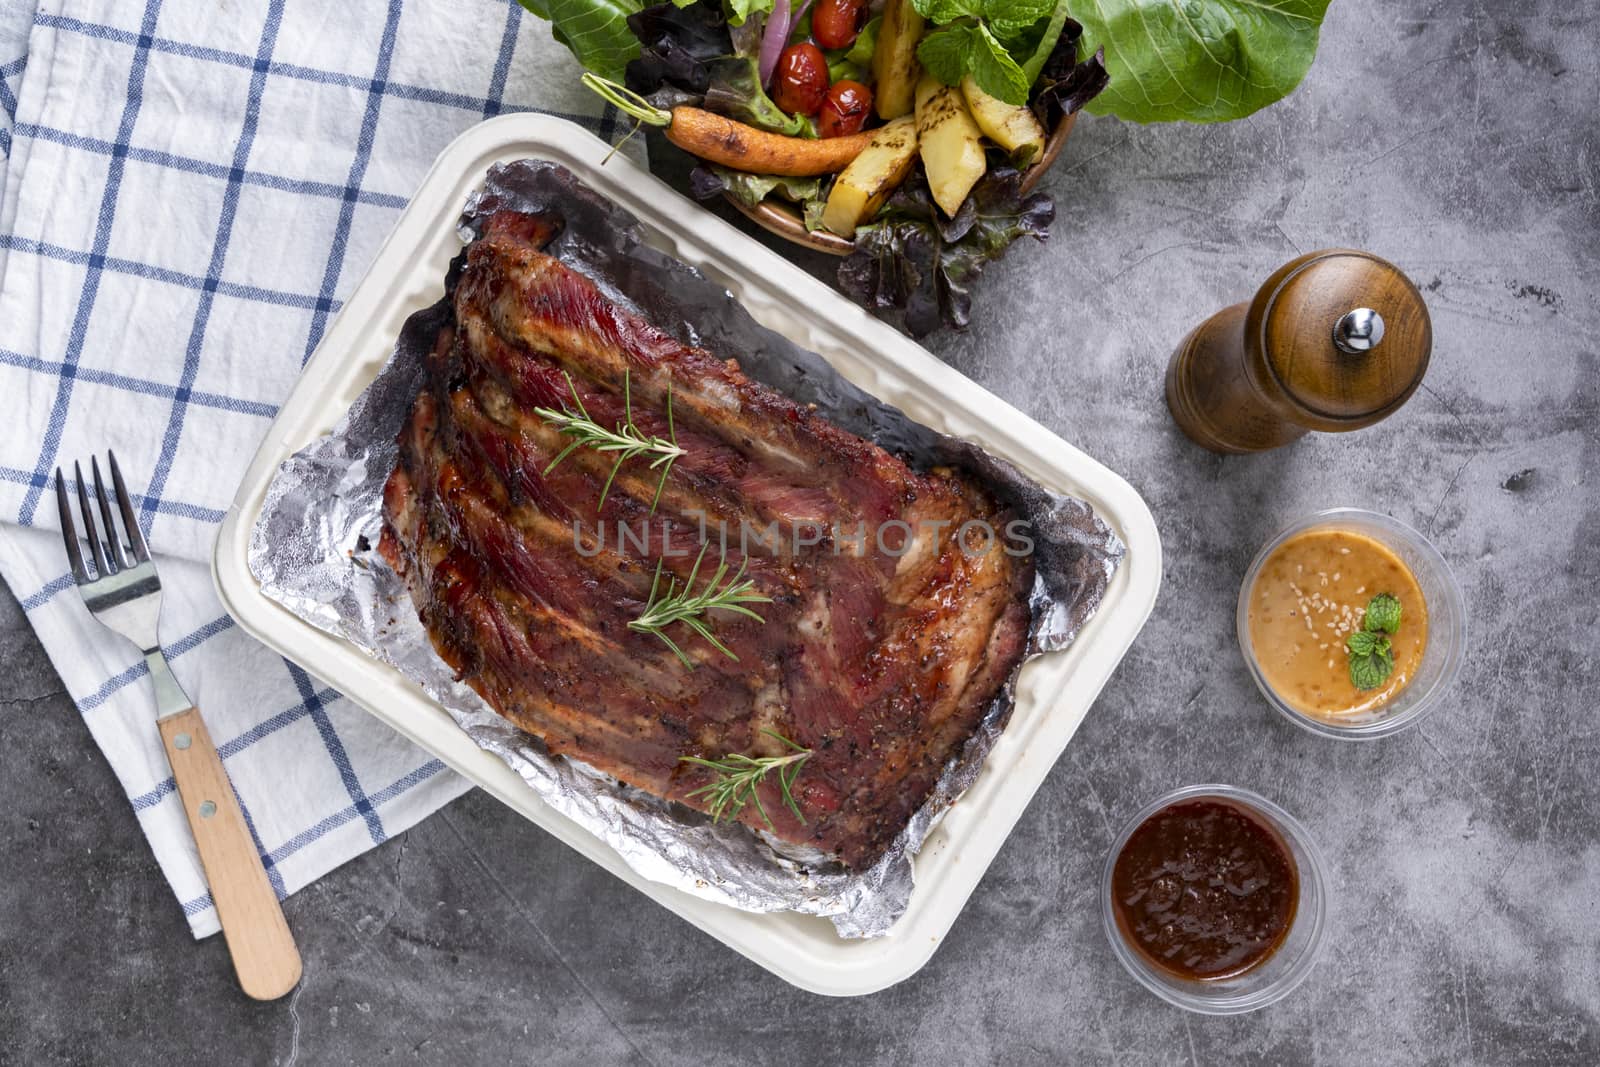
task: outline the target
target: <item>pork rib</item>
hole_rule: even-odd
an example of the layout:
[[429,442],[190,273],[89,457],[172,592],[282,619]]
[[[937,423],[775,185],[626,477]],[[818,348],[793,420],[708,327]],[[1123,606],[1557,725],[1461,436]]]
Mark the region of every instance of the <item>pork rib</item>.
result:
[[[783,805],[774,774],[738,818],[860,869],[874,861],[927,798],[943,767],[956,755],[1025,651],[1031,563],[1004,551],[1002,540],[961,526],[973,519],[1002,532],[1012,516],[965,474],[944,469],[923,473],[742,374],[735,362],[687,345],[607,299],[590,280],[540,251],[554,229],[544,217],[501,211],[470,248],[453,296],[453,323],[439,335],[385,491],[382,554],[402,576],[438,653],[501,714],[560,754],[578,759],[641,789],[704,810],[710,772],[682,758],[788,754],[773,732],[810,751],[794,785],[800,818]],[[772,601],[756,605],[765,622],[714,609],[705,618],[734,660],[680,626],[670,634],[695,665],[687,668],[656,635],[628,629],[647,601],[657,566],[684,581],[705,538]],[[630,417],[643,434],[675,437],[682,449],[656,502],[658,474],[642,459],[624,463],[600,505],[614,456],[580,447],[550,466],[571,440],[534,411],[571,406],[574,391],[591,417],[609,428]]]

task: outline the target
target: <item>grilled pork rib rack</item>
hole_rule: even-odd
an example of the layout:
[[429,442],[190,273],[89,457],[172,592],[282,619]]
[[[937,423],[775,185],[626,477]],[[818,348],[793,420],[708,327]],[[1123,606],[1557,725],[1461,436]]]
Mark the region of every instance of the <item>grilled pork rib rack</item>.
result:
[[[927,798],[945,764],[960,751],[1026,649],[1031,563],[1004,550],[1009,513],[960,471],[916,472],[887,452],[743,375],[735,363],[683,343],[604,296],[590,280],[540,250],[556,230],[545,217],[500,211],[469,250],[453,295],[454,322],[438,336],[385,490],[382,554],[400,572],[439,654],[502,715],[549,746],[648,792],[706,810],[714,772],[683,757],[788,756],[782,737],[810,753],[792,782],[799,817],[783,801],[777,774],[768,775],[736,817],[788,841],[814,846],[856,869],[872,864]],[[764,621],[713,608],[701,617],[731,657],[680,623],[664,632],[694,664],[687,667],[658,634],[629,629],[649,602],[655,573],[682,586],[706,541],[698,589],[721,557],[771,602],[749,604]],[[593,422],[675,442],[680,449],[665,476],[644,457],[623,461],[600,504],[616,455],[581,446],[550,466],[574,440],[538,411],[576,411],[579,403]]]

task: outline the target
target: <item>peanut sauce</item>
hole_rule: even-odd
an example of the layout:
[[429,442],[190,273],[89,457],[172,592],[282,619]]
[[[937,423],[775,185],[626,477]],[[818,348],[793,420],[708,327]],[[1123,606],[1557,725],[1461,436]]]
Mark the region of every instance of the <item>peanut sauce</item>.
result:
[[1235,977],[1261,964],[1280,947],[1294,921],[1299,893],[1298,868],[1280,833],[1246,806],[1215,796],[1184,800],[1161,810],[1138,826],[1116,858],[1112,878],[1112,902],[1117,925],[1125,941],[1154,966],[1182,979],[1209,981]]
[[[1272,552],[1255,578],[1249,594],[1249,629],[1256,662],[1271,690],[1298,711],[1333,721],[1368,714],[1390,702],[1409,684],[1421,662],[1428,639],[1427,602],[1413,573],[1391,549],[1366,535],[1347,530],[1310,530],[1290,538]],[[1395,669],[1380,687],[1369,690],[1357,689],[1350,676],[1346,637],[1361,626],[1366,604],[1378,593],[1388,593],[1400,599],[1403,615],[1399,631],[1391,637]]]

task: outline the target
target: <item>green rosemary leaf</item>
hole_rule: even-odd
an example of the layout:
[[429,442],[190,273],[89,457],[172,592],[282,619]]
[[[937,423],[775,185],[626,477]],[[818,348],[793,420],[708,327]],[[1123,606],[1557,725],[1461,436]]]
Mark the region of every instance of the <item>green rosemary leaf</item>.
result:
[[713,780],[689,792],[687,799],[705,799],[707,813],[716,821],[737,818],[747,804],[752,804],[770,830],[775,828],[759,796],[759,784],[765,776],[775,770],[782,800],[801,822],[806,822],[793,792],[801,768],[812,752],[771,729],[762,731],[792,750],[789,755],[774,757],[754,757],[741,753],[733,753],[716,760],[695,756],[682,756],[679,761],[710,770],[714,776]]
[[626,625],[635,632],[652,633],[661,638],[691,669],[693,664],[665,634],[666,628],[676,623],[682,623],[720,652],[737,662],[738,657],[711,630],[704,613],[714,609],[735,612],[765,623],[763,617],[744,605],[751,603],[770,603],[772,599],[758,591],[753,580],[744,577],[744,565],[729,578],[725,552],[719,558],[719,565],[698,593],[694,589],[709,546],[709,541],[702,548],[682,589],[671,578],[663,593],[660,582],[665,560],[659,561],[646,604],[638,616]]
[[672,413],[672,389],[669,381],[666,403],[669,434],[667,438],[644,434],[634,422],[631,404],[631,373],[624,372],[624,420],[609,430],[589,416],[570,374],[566,375],[573,404],[559,409],[539,407],[534,409],[535,414],[557,427],[558,433],[574,438],[545,469],[546,474],[553,470],[577,448],[586,446],[602,453],[615,453],[617,458],[603,486],[596,509],[603,507],[617,473],[628,460],[644,455],[655,456],[648,468],[662,470],[650,510],[653,514],[660,499],[673,462],[687,452],[677,444]]

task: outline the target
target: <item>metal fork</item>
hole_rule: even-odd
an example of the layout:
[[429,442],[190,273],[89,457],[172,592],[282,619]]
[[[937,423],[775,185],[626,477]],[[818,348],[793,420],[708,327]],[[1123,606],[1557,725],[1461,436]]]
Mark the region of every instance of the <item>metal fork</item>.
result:
[[172,674],[159,643],[161,584],[115,456],[108,452],[109,469],[126,542],[118,527],[96,457],[90,463],[100,525],[79,463],[73,463],[77,498],[94,573],[83,556],[73,510],[61,469],[57,467],[55,486],[64,541],[74,579],[90,612],[104,625],[135,643],[144,654],[156,696],[158,730],[166,750],[240,984],[246,994],[258,1000],[274,1000],[288,993],[300,979],[301,960],[226,773],[199,712]]

